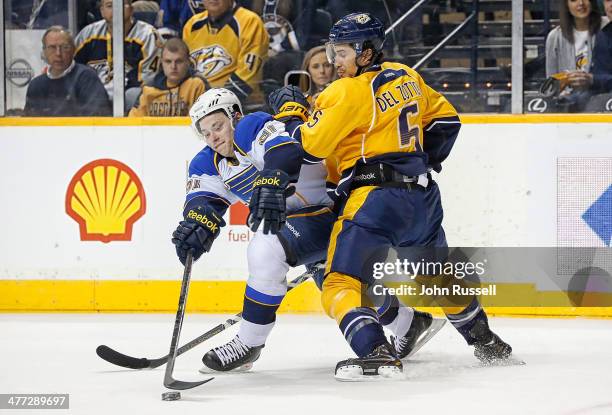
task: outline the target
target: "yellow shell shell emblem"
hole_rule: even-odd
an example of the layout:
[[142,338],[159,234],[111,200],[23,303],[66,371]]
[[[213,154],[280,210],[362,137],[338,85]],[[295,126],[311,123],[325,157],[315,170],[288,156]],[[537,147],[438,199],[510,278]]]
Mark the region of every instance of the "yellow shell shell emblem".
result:
[[144,189],[137,175],[126,165],[116,160],[108,159],[100,159],[91,162],[82,167],[73,177],[67,189],[65,205],[66,213],[79,224],[81,241],[100,241],[106,243],[113,241],[131,241],[132,226],[146,212],[146,202]]

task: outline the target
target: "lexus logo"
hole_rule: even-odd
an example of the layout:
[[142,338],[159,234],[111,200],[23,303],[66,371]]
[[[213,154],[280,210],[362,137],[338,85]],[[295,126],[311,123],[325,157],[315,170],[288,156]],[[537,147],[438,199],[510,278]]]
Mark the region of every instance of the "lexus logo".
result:
[[540,98],[535,98],[531,100],[530,100],[527,107],[528,111],[532,112],[536,112],[543,113],[547,110],[548,105],[546,101],[544,99]]
[[612,112],[612,98],[605,103],[605,111]]

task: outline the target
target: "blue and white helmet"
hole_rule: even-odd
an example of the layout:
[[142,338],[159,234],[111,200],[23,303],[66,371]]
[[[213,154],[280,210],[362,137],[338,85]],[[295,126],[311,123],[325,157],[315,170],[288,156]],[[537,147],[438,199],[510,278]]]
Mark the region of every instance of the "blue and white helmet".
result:
[[200,95],[190,109],[189,113],[192,127],[199,138],[203,138],[199,125],[200,120],[212,113],[221,110],[229,117],[232,122],[236,121],[236,115],[243,113],[240,101],[236,95],[230,90],[223,88],[212,88]]
[[329,39],[326,45],[326,52],[328,61],[333,64],[335,60],[334,44],[351,44],[355,50],[358,57],[362,53],[364,49],[372,48],[375,56],[382,51],[385,39],[385,31],[383,23],[374,16],[369,13],[361,13],[352,13],[342,18],[335,23],[330,30]]

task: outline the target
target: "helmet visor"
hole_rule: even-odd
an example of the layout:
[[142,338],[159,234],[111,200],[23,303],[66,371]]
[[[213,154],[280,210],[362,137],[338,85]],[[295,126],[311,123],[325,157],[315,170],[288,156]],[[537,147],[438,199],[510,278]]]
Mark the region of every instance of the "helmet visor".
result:
[[325,45],[326,56],[329,63],[333,65],[334,64],[335,64],[336,51],[335,50],[334,43],[328,41]]

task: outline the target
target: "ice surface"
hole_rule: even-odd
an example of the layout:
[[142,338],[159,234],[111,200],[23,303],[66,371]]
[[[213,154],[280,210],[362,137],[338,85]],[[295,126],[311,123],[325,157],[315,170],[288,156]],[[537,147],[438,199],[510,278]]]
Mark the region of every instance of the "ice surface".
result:
[[[406,380],[368,383],[344,383],[334,380],[333,372],[336,362],[352,355],[334,322],[321,315],[281,315],[260,359],[251,372],[219,375],[213,381],[193,390],[183,392],[181,401],[162,401],[164,367],[152,370],[137,371],[116,367],[98,358],[94,349],[101,343],[133,356],[154,358],[163,356],[169,348],[174,314],[0,314],[0,393],[70,393],[70,410],[57,412],[79,414],[238,414],[242,415],[259,414],[389,414],[406,415],[433,414],[612,414],[612,320],[570,319],[492,318],[491,327],[513,346],[516,355],[528,362],[525,366],[499,367],[479,367],[471,351],[449,323],[405,365]],[[238,331],[235,326],[178,358],[174,376],[181,380],[196,380],[205,377],[198,372],[201,356],[211,347],[230,339]],[[181,338],[183,344],[225,320],[225,315],[186,315]],[[19,414],[42,412],[20,410]]]

